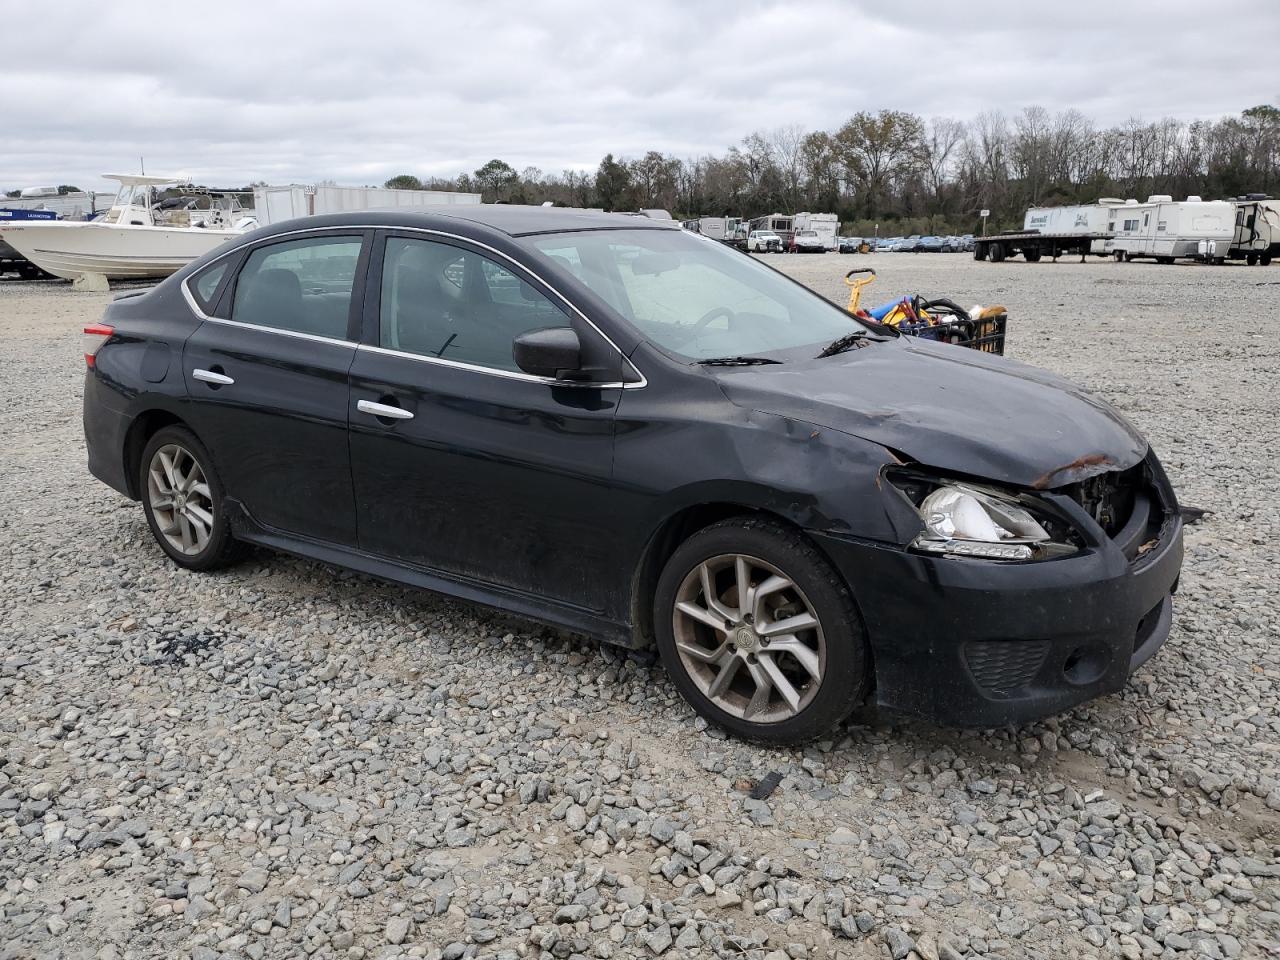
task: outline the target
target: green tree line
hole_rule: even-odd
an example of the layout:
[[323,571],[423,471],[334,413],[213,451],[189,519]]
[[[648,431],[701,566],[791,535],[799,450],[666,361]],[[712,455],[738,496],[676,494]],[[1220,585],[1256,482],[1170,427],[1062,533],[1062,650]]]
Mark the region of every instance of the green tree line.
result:
[[967,121],[944,117],[924,118],[902,111],[857,112],[836,130],[811,132],[795,125],[751,133],[720,155],[682,158],[651,150],[636,158],[606,154],[595,171],[569,170],[551,174],[532,166],[519,171],[499,158],[452,178],[400,175],[385,182],[388,187],[479,192],[486,202],[541,203],[620,210],[663,208],[682,219],[697,216],[756,216],[776,212],[835,212],[852,232],[870,232],[872,222],[893,223],[912,232],[969,232],[976,228],[980,208],[992,210],[991,227],[1020,226],[1026,207],[1093,201],[1104,196],[1144,198],[1153,193],[1214,198],[1280,190],[1280,108],[1264,104],[1218,120],[1134,120],[1102,128],[1074,108],[1055,113],[1034,105],[1012,116],[991,110]]

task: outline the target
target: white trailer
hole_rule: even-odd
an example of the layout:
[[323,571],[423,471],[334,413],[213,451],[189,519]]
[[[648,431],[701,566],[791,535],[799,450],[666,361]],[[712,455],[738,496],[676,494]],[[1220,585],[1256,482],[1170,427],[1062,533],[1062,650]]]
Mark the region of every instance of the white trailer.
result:
[[1035,207],[1028,209],[1024,217],[1024,232],[1051,236],[1076,238],[1078,242],[1087,242],[1089,254],[1104,255],[1110,208],[1124,204],[1120,198],[1101,198],[1097,203],[1055,207]]
[[1178,258],[1188,258],[1217,263],[1225,262],[1235,235],[1236,207],[1230,201],[1204,201],[1197,197],[1188,197],[1186,201],[1176,202],[1169,195],[1151,195],[1145,203],[1129,200],[1111,210],[1108,232],[1114,236],[1106,242],[1105,251],[1121,261],[1142,258],[1154,259],[1162,263],[1171,263]]
[[814,230],[827,250],[835,250],[837,246],[840,226],[837,215],[830,213],[815,213],[801,212],[794,215],[794,230]]
[[315,186],[293,185],[254,187],[254,212],[261,226],[305,216],[393,207],[425,207],[441,205],[480,204],[481,194],[440,191],[408,190],[394,190],[368,187]]
[[1263,194],[1248,194],[1233,201],[1236,210],[1235,219],[1235,233],[1229,254],[1232,259],[1244,259],[1249,266],[1259,264],[1269,266],[1273,259],[1280,256],[1280,201]]
[[724,241],[730,232],[729,218],[721,217],[699,217],[696,222],[698,232],[707,237],[717,240]]

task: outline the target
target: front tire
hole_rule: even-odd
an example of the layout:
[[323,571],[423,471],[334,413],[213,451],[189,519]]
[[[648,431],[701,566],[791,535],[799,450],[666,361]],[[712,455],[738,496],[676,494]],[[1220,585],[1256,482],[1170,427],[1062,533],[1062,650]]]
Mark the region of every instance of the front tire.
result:
[[862,703],[870,686],[870,664],[865,635],[848,586],[806,537],[778,523],[754,518],[735,518],[699,531],[677,548],[661,573],[656,590],[654,620],[659,650],[671,680],[698,713],[740,737],[777,744],[798,743],[824,734]]
[[158,544],[173,561],[183,568],[200,571],[213,569],[233,563],[242,554],[242,545],[233,539],[224,505],[224,492],[207,449],[188,428],[174,425],[162,428],[153,435],[144,449],[140,462],[139,488],[147,521]]

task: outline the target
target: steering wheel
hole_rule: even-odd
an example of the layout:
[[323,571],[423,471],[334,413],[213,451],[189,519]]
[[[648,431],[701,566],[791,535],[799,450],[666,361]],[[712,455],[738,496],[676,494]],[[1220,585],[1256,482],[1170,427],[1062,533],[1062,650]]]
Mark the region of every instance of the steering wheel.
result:
[[726,307],[721,306],[712,309],[703,315],[694,325],[695,333],[700,331],[709,325],[711,321],[723,315],[729,322],[730,328],[736,319],[736,315],[733,311]]

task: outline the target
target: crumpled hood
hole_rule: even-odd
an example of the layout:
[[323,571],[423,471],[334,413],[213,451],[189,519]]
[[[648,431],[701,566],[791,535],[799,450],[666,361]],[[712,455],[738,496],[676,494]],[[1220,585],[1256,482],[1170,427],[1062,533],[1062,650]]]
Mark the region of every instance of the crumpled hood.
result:
[[1044,370],[961,347],[905,338],[871,345],[823,360],[723,369],[719,374],[721,387],[732,402],[742,406],[835,429],[899,451],[920,464],[1025,487],[1053,488],[1097,474],[1129,467],[1141,460],[1149,449],[1144,438],[1118,411],[1075,385]]

